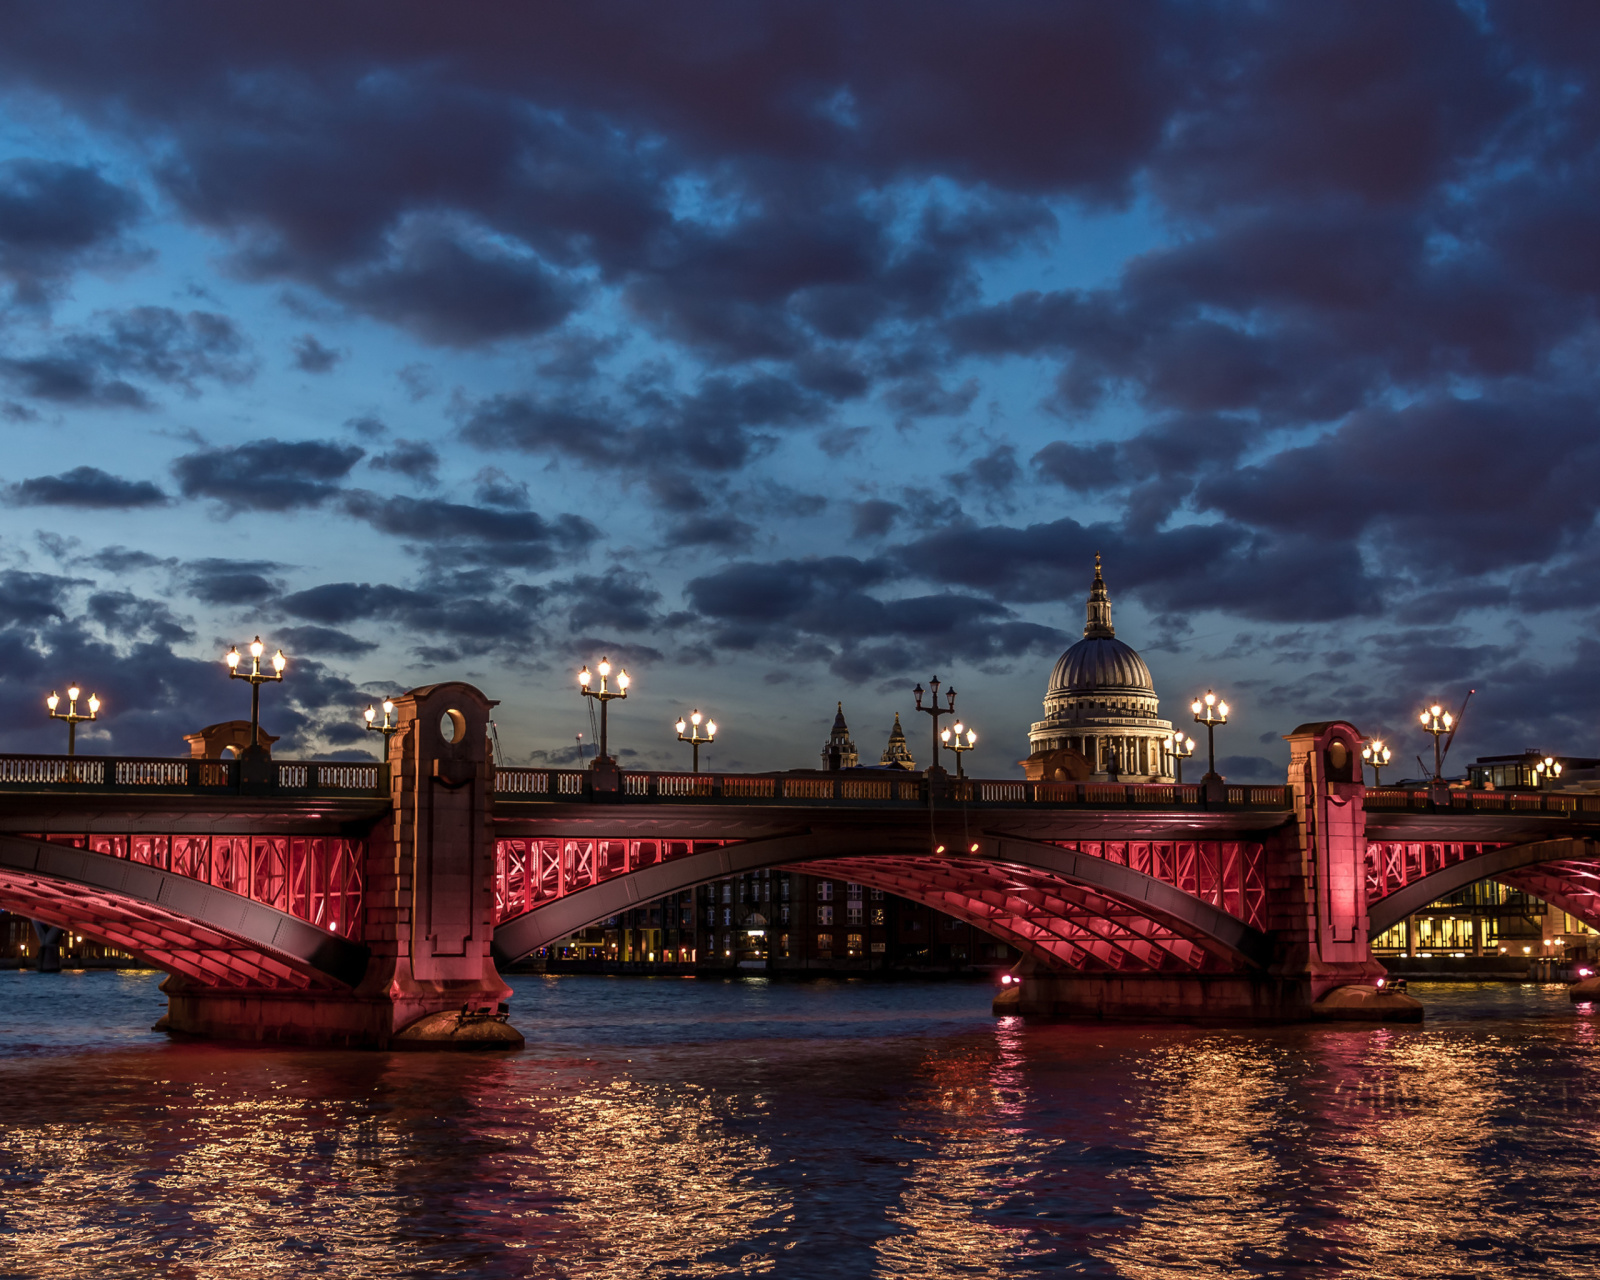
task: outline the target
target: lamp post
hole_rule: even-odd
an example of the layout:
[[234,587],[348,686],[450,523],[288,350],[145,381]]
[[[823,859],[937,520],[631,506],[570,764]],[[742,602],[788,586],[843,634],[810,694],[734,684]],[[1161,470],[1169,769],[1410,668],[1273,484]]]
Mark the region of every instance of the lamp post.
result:
[[1563,770],[1563,766],[1551,756],[1546,756],[1534,766],[1535,784],[1540,785],[1552,782],[1560,776]]
[[[690,743],[693,750],[693,772],[698,774],[698,756],[699,746],[713,742],[718,728],[714,721],[704,719],[697,708],[691,713],[688,722],[680,718],[675,727],[679,741]],[[706,731],[703,736],[700,731],[703,722]],[[686,727],[691,730],[686,737],[685,731]]]
[[1381,768],[1387,766],[1392,757],[1392,750],[1380,739],[1373,739],[1365,744],[1362,751],[1363,762],[1371,765],[1374,773],[1374,786],[1381,786]]
[[391,720],[396,706],[391,699],[385,699],[381,705],[384,719],[382,725],[376,724],[376,711],[370,703],[363,713],[366,731],[379,732],[385,736],[385,760],[388,755],[388,743],[393,733],[398,731],[400,726]]
[[1214,749],[1214,728],[1227,723],[1229,712],[1228,704],[1208,689],[1203,698],[1196,699],[1190,706],[1196,722],[1206,725],[1208,736],[1208,778],[1216,777]]
[[924,691],[920,683],[913,689],[917,710],[928,714],[932,717],[930,776],[941,767],[938,765],[939,751],[939,719],[944,716],[954,714],[954,705],[957,693],[953,687],[947,691],[947,706],[942,708],[938,704],[940,680],[935,676],[930,679],[929,690],[931,705],[923,706]]
[[940,732],[939,737],[946,750],[956,753],[958,779],[964,777],[962,754],[975,748],[977,736],[975,731],[966,727],[958,719],[952,728],[947,728]]
[[1455,718],[1439,704],[1433,704],[1420,713],[1420,722],[1425,732],[1433,736],[1435,745],[1435,771],[1433,782],[1437,785],[1442,785],[1442,756],[1440,738],[1450,732]]
[[248,680],[251,686],[251,725],[250,744],[245,751],[252,755],[260,753],[262,749],[259,742],[259,693],[261,684],[274,681],[282,682],[286,659],[280,648],[271,659],[273,674],[264,673],[261,668],[264,645],[258,635],[248,647],[253,662],[249,672],[240,672],[238,668],[241,657],[235,645],[224,658],[229,669],[230,678]]
[[599,690],[590,687],[593,677],[585,664],[577,676],[582,695],[598,700],[600,707],[599,750],[595,763],[608,759],[607,714],[607,704],[612,699],[626,699],[629,685],[631,681],[625,669],[619,670],[617,677],[617,690],[610,689],[608,683],[612,668],[608,658],[603,656],[596,668],[599,679]]
[[1176,763],[1176,782],[1182,785],[1182,761],[1193,756],[1196,745],[1194,739],[1186,736],[1180,729],[1173,732],[1170,738],[1169,750]]
[[69,734],[68,757],[75,756],[76,723],[95,720],[101,703],[96,695],[91,694],[87,702],[89,709],[88,715],[78,712],[77,703],[82,691],[78,685],[74,684],[67,689],[69,705],[67,712],[59,712],[57,708],[60,700],[59,694],[54,691],[47,697],[46,702],[51,718],[62,719],[68,723]]

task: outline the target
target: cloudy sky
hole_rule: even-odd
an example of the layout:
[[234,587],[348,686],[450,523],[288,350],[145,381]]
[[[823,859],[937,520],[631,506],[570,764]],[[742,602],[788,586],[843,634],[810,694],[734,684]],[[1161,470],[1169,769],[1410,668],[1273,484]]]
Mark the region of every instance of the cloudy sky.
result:
[[1344,716],[1411,756],[1428,741],[1408,727],[1421,700],[1478,694],[1455,752],[1600,751],[1596,292],[1600,287],[1600,9],[1580,4],[727,3],[536,6],[386,3],[0,5],[0,750],[60,749],[41,697],[76,678],[107,700],[88,751],[177,755],[183,733],[249,709],[219,657],[257,633],[292,657],[288,682],[263,694],[280,756],[361,754],[358,711],[378,693],[461,677],[494,696],[507,761],[568,763],[589,720],[572,672],[607,652],[637,681],[612,721],[625,764],[687,764],[669,722],[698,705],[725,725],[713,766],[767,768],[813,764],[838,699],[874,757],[898,709],[925,763],[908,688],[937,671],[983,736],[975,771],[1014,775],[1055,656],[1080,633],[1093,553],[1103,552],[1120,634],[1148,658],[1169,715],[1213,685],[1238,708],[1218,747],[1233,778],[1281,778],[1284,732],[1302,721]]

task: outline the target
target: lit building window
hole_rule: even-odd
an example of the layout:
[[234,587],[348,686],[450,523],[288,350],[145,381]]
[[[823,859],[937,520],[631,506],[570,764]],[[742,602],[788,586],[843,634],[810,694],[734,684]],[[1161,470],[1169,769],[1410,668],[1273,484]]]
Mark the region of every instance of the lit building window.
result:
[[847,933],[847,954],[851,957],[859,957],[863,955],[863,936],[859,933]]
[[882,907],[875,907],[872,911],[871,924],[881,926],[885,924],[885,909]]
[[829,933],[817,933],[816,938],[818,956],[831,957],[833,945],[833,935]]
[[817,908],[817,923],[820,925],[831,925],[833,922],[833,907],[830,905],[822,905]]

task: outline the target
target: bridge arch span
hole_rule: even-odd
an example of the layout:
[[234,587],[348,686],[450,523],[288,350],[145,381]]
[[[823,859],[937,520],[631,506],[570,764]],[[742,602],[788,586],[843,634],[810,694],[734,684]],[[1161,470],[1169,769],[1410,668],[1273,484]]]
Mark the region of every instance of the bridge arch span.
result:
[[1600,842],[1586,837],[1549,840],[1496,847],[1451,863],[1368,903],[1370,933],[1374,938],[1429,904],[1484,879],[1494,879],[1536,895],[1595,928],[1600,928]]
[[848,836],[809,832],[729,844],[652,865],[580,888],[500,923],[495,929],[494,956],[504,964],[637,905],[725,877],[766,869],[845,879],[898,894],[964,920],[1054,967],[1116,971],[1212,971],[1266,965],[1272,945],[1265,935],[1230,914],[1163,881],[1126,866],[1048,843],[1009,837],[979,837],[977,852],[959,858]]
[[280,910],[181,874],[72,846],[0,834],[0,907],[67,929],[138,956],[158,968],[196,980],[204,986],[338,990],[356,986],[368,962],[368,948]]

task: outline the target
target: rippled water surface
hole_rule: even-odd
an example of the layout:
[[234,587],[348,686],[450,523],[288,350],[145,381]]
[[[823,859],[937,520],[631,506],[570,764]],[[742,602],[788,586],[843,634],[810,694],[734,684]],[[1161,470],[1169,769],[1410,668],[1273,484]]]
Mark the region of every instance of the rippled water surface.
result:
[[1412,987],[1431,1009],[1423,1028],[1300,1027],[1266,1030],[1029,1025],[990,1018],[988,985],[734,982],[631,978],[515,977],[514,1020],[530,1037],[526,1052],[501,1057],[268,1050],[173,1043],[146,1030],[164,1008],[156,974],[0,974],[0,1276],[916,1276],[1590,1276],[1600,1273],[1600,1064],[1593,1020],[1553,986]]

